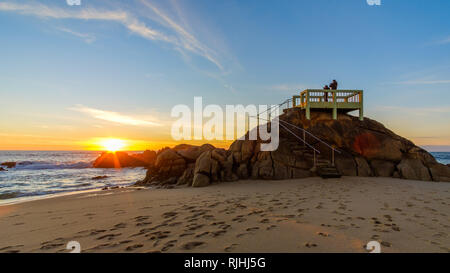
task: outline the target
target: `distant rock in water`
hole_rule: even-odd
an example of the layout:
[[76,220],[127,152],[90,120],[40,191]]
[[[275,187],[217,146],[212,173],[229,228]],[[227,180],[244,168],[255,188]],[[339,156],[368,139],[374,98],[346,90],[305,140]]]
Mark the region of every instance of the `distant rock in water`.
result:
[[16,167],[16,162],[4,162],[0,164],[2,166],[6,166],[8,168],[12,168]]
[[149,157],[144,157],[142,154],[138,156],[134,155],[130,155],[125,152],[104,152],[96,159],[93,165],[94,168],[113,168],[136,167],[146,167],[153,163],[152,162]]
[[93,180],[100,180],[108,178],[109,177],[105,175],[103,176],[97,176],[90,178]]
[[[206,186],[214,182],[234,181],[240,179],[286,179],[316,176],[320,173],[320,166],[330,167],[332,155],[331,149],[317,139],[306,134],[306,141],[321,153],[316,153],[316,164],[314,164],[314,154],[312,149],[306,146],[296,137],[280,126],[280,143],[277,150],[269,152],[260,150],[261,140],[235,140],[228,150],[216,148],[209,144],[195,146],[183,144],[172,148],[166,148],[156,153],[155,163],[149,165],[146,176],[142,181],[138,181],[137,185],[158,185],[166,187],[173,184],[193,186],[197,187]],[[335,152],[335,168],[340,175],[349,176],[377,176],[429,181],[443,181],[450,182],[450,166],[438,163],[432,155],[403,137],[397,135],[378,122],[366,117],[362,122],[356,117],[345,114],[338,114],[338,120],[333,120],[330,113],[317,111],[312,111],[310,120],[306,119],[304,111],[297,108],[292,108],[287,110],[280,117],[281,122],[298,136],[302,136],[302,131],[298,128],[303,128],[328,144],[337,148],[341,153]]]
[[8,171],[2,167],[0,167],[0,171]]

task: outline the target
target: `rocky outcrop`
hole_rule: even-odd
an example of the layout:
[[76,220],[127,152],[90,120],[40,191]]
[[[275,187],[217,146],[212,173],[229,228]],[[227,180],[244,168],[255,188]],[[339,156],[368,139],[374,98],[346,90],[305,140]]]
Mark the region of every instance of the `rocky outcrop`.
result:
[[145,167],[149,166],[149,163],[129,154],[125,152],[104,152],[95,160],[93,164],[94,168],[113,168],[134,167]]
[[[156,153],[155,164],[149,167],[145,179],[137,183],[144,185],[148,184],[167,185],[173,184],[200,187],[209,185],[216,182],[234,181],[240,179],[269,179],[274,180],[309,177],[318,175],[321,166],[331,166],[333,155],[328,145],[332,145],[339,150],[334,153],[335,168],[341,175],[352,176],[369,176],[392,177],[428,181],[450,181],[450,167],[437,162],[431,154],[416,146],[410,141],[394,133],[377,121],[367,118],[361,121],[356,117],[340,113],[337,120],[332,119],[330,113],[311,111],[311,119],[307,120],[303,111],[299,109],[288,109],[279,119],[290,124],[290,130],[298,135],[297,137],[280,127],[280,141],[277,151],[261,151],[261,140],[237,140],[232,143],[228,150],[217,148],[208,144],[197,146],[183,144],[172,148],[166,148]],[[299,128],[303,128],[318,138],[306,134],[306,142],[317,149],[316,153],[297,138],[303,133]]]
[[12,168],[16,167],[16,162],[4,162],[0,164],[0,166],[6,166],[8,168]]
[[175,146],[174,148],[165,148],[157,152],[156,155],[155,163],[149,166],[147,172],[146,177],[141,181],[136,182],[139,185],[153,184],[162,185],[170,185],[175,184],[182,185],[186,184],[191,186],[195,177],[195,171],[197,159],[204,153],[215,149],[215,147],[209,144],[205,144],[200,146],[196,146],[184,144]]

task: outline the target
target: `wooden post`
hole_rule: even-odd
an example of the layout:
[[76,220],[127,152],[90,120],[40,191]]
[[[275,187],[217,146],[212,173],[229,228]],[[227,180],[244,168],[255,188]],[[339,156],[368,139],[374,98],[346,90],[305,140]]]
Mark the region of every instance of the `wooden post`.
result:
[[306,146],[306,134],[304,129],[303,132],[303,146]]
[[250,131],[249,133],[250,129],[250,124],[249,113],[246,112],[245,114],[246,116],[246,122],[247,132],[250,138]]
[[337,118],[337,106],[336,95],[336,91],[334,91],[332,92],[333,98],[333,111],[332,115],[334,120],[338,119]]
[[316,152],[317,151],[313,150],[314,154],[313,160],[314,162],[313,161],[313,166],[316,167]]
[[332,149],[332,165],[334,168],[335,164],[334,161],[335,163],[334,149]]
[[259,139],[259,113],[258,111],[257,118],[257,129],[256,127],[257,131],[257,139]]
[[359,93],[359,101],[360,105],[359,112],[359,117],[360,121],[363,121],[364,120],[363,107],[363,94],[361,90]]
[[309,90],[307,90],[306,95],[306,117],[309,121],[310,119],[310,106],[309,99],[310,101],[309,94]]

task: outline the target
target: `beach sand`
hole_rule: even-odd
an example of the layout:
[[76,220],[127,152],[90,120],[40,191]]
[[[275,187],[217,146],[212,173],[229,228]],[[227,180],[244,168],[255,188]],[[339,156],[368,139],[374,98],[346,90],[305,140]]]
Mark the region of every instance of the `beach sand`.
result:
[[367,252],[364,247],[370,240],[381,242],[381,252],[450,252],[450,183],[441,183],[405,180],[389,178],[372,178],[344,177],[339,179],[310,178],[278,181],[251,180],[216,184],[203,188],[188,188],[164,189],[128,188],[91,192],[32,201],[0,207],[0,252],[70,252],[65,248],[68,242],[74,240],[80,243],[82,252],[361,252]]

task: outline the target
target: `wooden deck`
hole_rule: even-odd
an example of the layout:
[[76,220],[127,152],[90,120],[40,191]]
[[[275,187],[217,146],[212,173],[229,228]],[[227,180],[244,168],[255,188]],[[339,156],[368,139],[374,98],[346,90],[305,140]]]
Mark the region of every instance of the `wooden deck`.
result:
[[310,120],[310,113],[311,109],[322,109],[320,110],[332,109],[332,115],[333,119],[337,119],[337,114],[338,110],[346,113],[355,110],[359,110],[359,119],[363,121],[363,90],[335,90],[313,89],[306,89],[298,95],[293,96],[292,105],[294,107],[300,107],[306,111],[306,118]]

